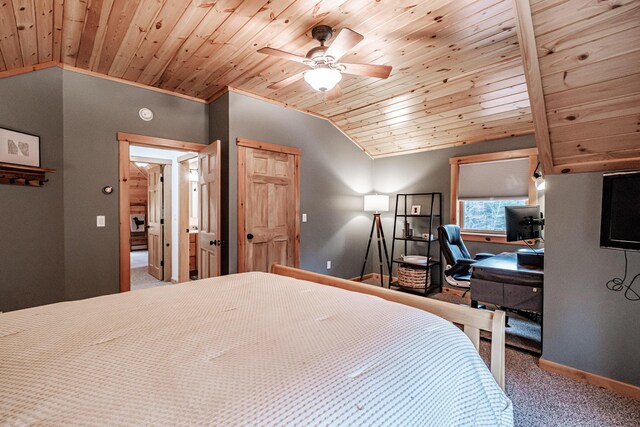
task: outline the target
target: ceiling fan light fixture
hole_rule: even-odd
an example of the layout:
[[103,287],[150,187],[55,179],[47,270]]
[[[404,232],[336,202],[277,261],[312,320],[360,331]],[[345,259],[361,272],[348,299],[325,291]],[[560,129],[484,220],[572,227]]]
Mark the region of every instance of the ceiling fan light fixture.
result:
[[318,67],[304,73],[304,79],[314,90],[322,92],[328,91],[334,88],[339,83],[342,78],[342,74],[338,70],[326,67]]

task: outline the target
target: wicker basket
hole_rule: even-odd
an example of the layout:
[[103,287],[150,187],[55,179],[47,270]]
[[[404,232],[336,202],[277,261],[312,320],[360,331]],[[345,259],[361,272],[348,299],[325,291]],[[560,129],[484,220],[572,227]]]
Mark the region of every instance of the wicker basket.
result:
[[[426,269],[413,266],[409,264],[401,264],[398,268],[398,285],[402,287],[417,289],[425,289],[425,282],[427,287],[429,287],[431,283],[431,271]],[[427,273],[429,279],[425,280]]]

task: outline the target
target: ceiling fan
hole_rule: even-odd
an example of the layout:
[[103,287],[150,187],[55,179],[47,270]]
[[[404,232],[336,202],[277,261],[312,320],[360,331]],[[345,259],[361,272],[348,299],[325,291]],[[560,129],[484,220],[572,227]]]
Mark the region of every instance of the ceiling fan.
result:
[[304,57],[269,47],[260,48],[257,52],[305,64],[312,69],[298,73],[268,87],[270,89],[281,89],[303,78],[313,89],[325,93],[326,98],[330,100],[336,99],[342,95],[339,83],[342,78],[342,74],[348,74],[385,79],[390,75],[392,67],[385,65],[340,63],[340,58],[364,39],[362,35],[343,27],[329,47],[324,45],[333,35],[333,29],[325,24],[312,28],[312,37],[320,42],[320,46],[312,48]]

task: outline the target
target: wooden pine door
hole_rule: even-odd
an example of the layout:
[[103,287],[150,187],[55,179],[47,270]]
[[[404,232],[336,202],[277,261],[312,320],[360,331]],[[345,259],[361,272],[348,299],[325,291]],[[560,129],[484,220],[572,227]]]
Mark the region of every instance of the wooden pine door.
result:
[[148,168],[148,213],[147,217],[148,227],[148,272],[153,276],[159,280],[163,280],[163,223],[163,198],[162,165],[150,165]]
[[213,277],[220,275],[220,265],[221,261],[220,250],[220,219],[219,215],[220,209],[220,140],[213,142],[199,153],[198,167],[199,181],[199,202],[198,207],[199,215],[198,266],[198,279]]
[[239,170],[239,200],[238,271],[269,271],[271,264],[275,263],[295,267],[299,267],[299,150],[281,146],[244,140],[238,140]]

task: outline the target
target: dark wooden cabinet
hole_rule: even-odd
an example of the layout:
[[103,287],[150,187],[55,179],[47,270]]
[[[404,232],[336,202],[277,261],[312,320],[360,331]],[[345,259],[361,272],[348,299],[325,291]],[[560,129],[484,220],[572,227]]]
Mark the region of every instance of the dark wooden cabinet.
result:
[[189,233],[189,267],[190,275],[197,274],[198,269],[197,256],[197,249],[198,233]]

